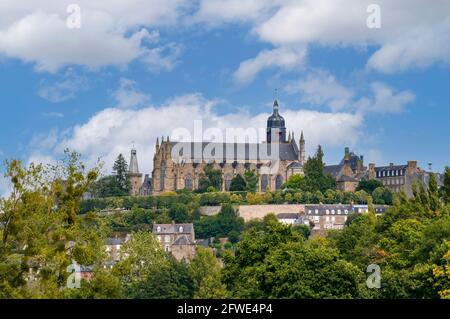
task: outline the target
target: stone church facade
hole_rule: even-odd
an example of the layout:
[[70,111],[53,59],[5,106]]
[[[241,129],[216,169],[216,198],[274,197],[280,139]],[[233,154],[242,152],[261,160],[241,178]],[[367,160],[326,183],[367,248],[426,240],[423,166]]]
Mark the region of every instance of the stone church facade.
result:
[[[253,170],[259,175],[258,190],[265,191],[268,187],[271,191],[281,188],[282,184],[293,174],[302,174],[305,160],[305,140],[302,133],[297,145],[293,133],[286,136],[285,120],[279,113],[278,103],[275,99],[273,106],[273,114],[267,119],[266,142],[260,143],[218,143],[202,142],[180,143],[162,139],[161,143],[157,139],[153,163],[153,170],[151,180],[152,194],[159,194],[163,192],[184,189],[195,190],[199,185],[199,179],[207,164],[222,172],[222,182],[221,191],[228,191],[231,181],[237,174],[243,174],[248,170]],[[216,156],[212,159],[204,156],[205,153],[210,154],[221,154],[221,156]],[[263,154],[269,154],[271,150],[277,150],[268,156]]]

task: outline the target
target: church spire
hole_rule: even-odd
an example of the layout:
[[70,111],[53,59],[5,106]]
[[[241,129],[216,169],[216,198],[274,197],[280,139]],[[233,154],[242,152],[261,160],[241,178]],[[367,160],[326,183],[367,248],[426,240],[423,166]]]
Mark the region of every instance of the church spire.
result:
[[138,162],[137,157],[137,153],[135,149],[134,150],[134,146],[133,149],[131,151],[131,156],[130,160],[129,173],[132,174],[139,174]]
[[305,141],[303,133],[303,131],[302,129],[299,145],[299,161],[301,165],[304,165],[305,163]]

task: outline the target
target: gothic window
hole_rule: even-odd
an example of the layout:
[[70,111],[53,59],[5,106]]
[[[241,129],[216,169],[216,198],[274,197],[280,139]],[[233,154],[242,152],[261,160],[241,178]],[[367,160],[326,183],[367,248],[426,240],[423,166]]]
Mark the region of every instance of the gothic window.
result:
[[190,190],[194,189],[193,188],[193,181],[191,176],[189,175],[188,175],[185,180],[185,189]]
[[226,175],[225,178],[225,190],[228,191],[229,191],[232,179],[231,175]]
[[163,162],[161,163],[160,174],[160,191],[163,191],[165,188],[165,180],[166,170],[166,166],[165,162]]
[[267,174],[263,174],[261,178],[261,191],[265,191],[268,185],[268,176]]
[[282,176],[281,175],[277,175],[276,177],[275,184],[276,189],[281,189],[283,182]]

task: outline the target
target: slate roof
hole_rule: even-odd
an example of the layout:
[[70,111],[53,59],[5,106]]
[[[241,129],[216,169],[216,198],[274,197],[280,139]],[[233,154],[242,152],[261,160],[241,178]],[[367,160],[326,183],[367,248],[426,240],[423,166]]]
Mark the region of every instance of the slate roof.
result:
[[300,215],[299,213],[281,213],[277,215],[277,218],[280,219],[297,219],[301,216]]
[[[214,159],[219,156],[221,150],[221,155],[218,160],[222,162],[245,161],[257,160],[261,161],[268,160],[272,160],[271,151],[271,144],[265,143],[225,143],[203,142],[169,142],[171,151],[174,151],[176,155],[174,159],[188,160],[194,162],[202,162],[202,156],[205,155],[203,160]],[[277,144],[279,149],[279,160],[291,160],[293,161],[298,159],[298,151],[294,143],[283,143]],[[195,152],[199,153],[198,156]],[[210,154],[209,158],[206,157]]]
[[349,176],[344,175],[342,176],[336,181],[341,182],[357,182],[357,179],[354,178]]
[[[182,231],[181,233],[185,234],[189,234],[192,232],[193,228],[193,224],[191,223],[184,223],[182,224],[154,224],[153,227],[153,233],[158,234],[167,234],[180,233],[180,227],[182,227]],[[161,227],[159,232],[158,227]]]
[[289,163],[288,168],[302,168],[303,166],[304,165],[300,164],[300,162],[294,162],[290,164]]
[[336,178],[336,177],[339,173],[341,170],[343,165],[327,165],[329,166],[324,166],[324,173],[329,174],[333,177]]
[[195,245],[195,243],[190,240],[186,235],[183,235],[179,237],[171,244],[174,245]]

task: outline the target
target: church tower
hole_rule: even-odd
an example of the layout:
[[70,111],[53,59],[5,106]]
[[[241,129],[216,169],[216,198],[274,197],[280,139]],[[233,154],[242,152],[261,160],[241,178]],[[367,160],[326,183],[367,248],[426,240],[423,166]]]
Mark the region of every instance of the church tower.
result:
[[301,131],[301,135],[299,145],[299,160],[301,165],[304,165],[305,163],[305,141],[303,133],[303,131]]
[[130,195],[135,196],[139,195],[142,182],[142,175],[139,171],[138,165],[137,154],[136,150],[134,148],[131,150],[131,154],[129,170],[130,190]]
[[279,109],[278,102],[275,98],[273,105],[273,111],[272,115],[268,118],[267,122],[266,137],[266,142],[269,143],[273,142],[286,143],[286,132],[285,121],[283,117],[279,113]]

